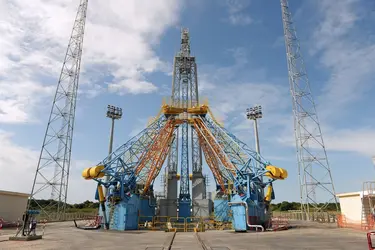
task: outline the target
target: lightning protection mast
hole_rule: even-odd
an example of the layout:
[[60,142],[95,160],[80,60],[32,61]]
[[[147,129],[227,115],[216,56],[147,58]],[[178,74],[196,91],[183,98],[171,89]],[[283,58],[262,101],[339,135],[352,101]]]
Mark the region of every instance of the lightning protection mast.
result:
[[299,180],[300,186],[301,209],[309,221],[309,212],[317,212],[325,210],[329,203],[335,203],[337,210],[338,208],[334,186],[319,122],[314,101],[311,92],[309,82],[304,63],[300,50],[300,46],[292,19],[287,0],[281,0],[282,16],[286,49],[287,60],[290,89],[293,101],[294,126],[297,154]]
[[[68,188],[69,171],[71,159],[71,152],[77,93],[78,86],[83,42],[88,0],[81,0],[78,9],[59,79],[49,118],[39,159],[35,175],[31,193],[26,210],[35,209],[41,210],[41,213],[49,219],[61,219],[65,212]],[[50,200],[42,202],[38,199],[48,199],[50,195]]]

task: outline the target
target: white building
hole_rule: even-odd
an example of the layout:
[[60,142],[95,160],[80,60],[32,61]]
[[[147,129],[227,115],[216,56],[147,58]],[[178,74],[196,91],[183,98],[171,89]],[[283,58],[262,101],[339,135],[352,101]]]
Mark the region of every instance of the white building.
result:
[[10,222],[14,222],[21,218],[22,221],[22,216],[26,208],[28,198],[29,194],[6,191],[4,191],[0,190],[0,218],[4,219],[6,221]]
[[[369,201],[367,192],[359,191],[361,192],[354,192],[338,194],[336,195],[339,199],[341,210],[341,214],[345,216],[347,224],[348,223],[361,224],[362,210],[362,199],[363,199],[363,203],[366,214],[369,214],[371,210],[369,206]],[[375,196],[371,198],[372,200],[372,206],[374,206],[375,204]],[[364,200],[363,198],[364,196],[365,198]]]

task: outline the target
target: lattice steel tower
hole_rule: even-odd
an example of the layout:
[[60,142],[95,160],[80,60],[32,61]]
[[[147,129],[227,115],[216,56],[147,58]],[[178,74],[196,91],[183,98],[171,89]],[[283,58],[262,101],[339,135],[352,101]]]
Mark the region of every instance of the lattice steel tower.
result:
[[[88,0],[81,0],[78,9],[62,68],[57,87],[40,155],[35,175],[30,198],[27,207],[27,211],[31,205],[37,205],[40,210],[50,218],[59,218],[65,212],[68,188],[69,173],[71,158],[71,152],[76,103],[83,43],[85,24]],[[50,198],[48,204],[38,202],[37,199],[47,199]]]
[[300,46],[292,19],[287,0],[281,0],[282,16],[286,49],[290,89],[293,101],[294,126],[297,154],[299,180],[300,184],[301,208],[309,220],[309,214],[311,207],[315,211],[324,210],[328,204],[332,202],[336,203],[336,208],[338,209],[334,186],[328,161],[325,147],[315,105],[311,92],[310,86],[303,59],[300,50]]
[[180,50],[174,59],[174,64],[172,82],[172,87],[171,106],[186,109],[185,113],[181,115],[185,122],[180,126],[181,131],[176,130],[175,136],[168,159],[168,188],[167,195],[168,199],[175,199],[177,194],[177,178],[176,178],[178,163],[179,139],[179,133],[181,132],[181,167],[180,190],[179,199],[182,201],[190,202],[189,167],[189,136],[191,139],[191,155],[193,176],[192,174],[193,186],[192,191],[193,199],[197,198],[200,199],[205,198],[205,182],[202,173],[202,158],[201,149],[199,145],[197,134],[193,128],[190,129],[190,137],[189,134],[189,126],[187,122],[188,117],[187,108],[199,106],[197,72],[197,67],[195,57],[190,55],[190,43],[189,32],[186,28],[181,30],[181,46]]

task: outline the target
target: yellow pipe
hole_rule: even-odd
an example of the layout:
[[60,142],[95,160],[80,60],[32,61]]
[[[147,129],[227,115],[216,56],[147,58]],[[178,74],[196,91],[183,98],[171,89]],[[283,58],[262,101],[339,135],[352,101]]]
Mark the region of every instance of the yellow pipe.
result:
[[105,205],[105,199],[103,191],[103,189],[102,185],[98,184],[98,188],[99,200],[103,214],[105,227],[108,231],[109,227],[109,224],[107,220],[106,210]]
[[267,202],[271,201],[272,193],[272,186],[270,185],[269,184],[265,198],[265,201],[269,201]]
[[104,202],[105,200],[103,189],[102,185],[98,185],[98,190],[99,198],[99,202]]

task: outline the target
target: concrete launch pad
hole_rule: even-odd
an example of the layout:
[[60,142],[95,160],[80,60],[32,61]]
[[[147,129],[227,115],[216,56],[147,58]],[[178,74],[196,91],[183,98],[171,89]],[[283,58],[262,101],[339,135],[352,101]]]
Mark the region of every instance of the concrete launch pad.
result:
[[64,222],[47,224],[44,235],[42,240],[21,242],[17,241],[8,241],[9,237],[15,233],[15,229],[0,230],[0,249],[115,249],[141,250],[146,249],[169,249],[167,248],[184,250],[207,249],[213,250],[218,249],[234,250],[245,249],[273,249],[286,250],[317,249],[360,250],[367,249],[366,232],[343,229],[324,227],[313,227],[306,226],[285,231],[257,233],[253,232],[243,233],[236,233],[233,231],[208,231],[196,234],[192,232],[182,233],[167,233],[160,231],[106,231],[102,230],[94,231],[87,231],[78,229],[74,227],[73,222]]

